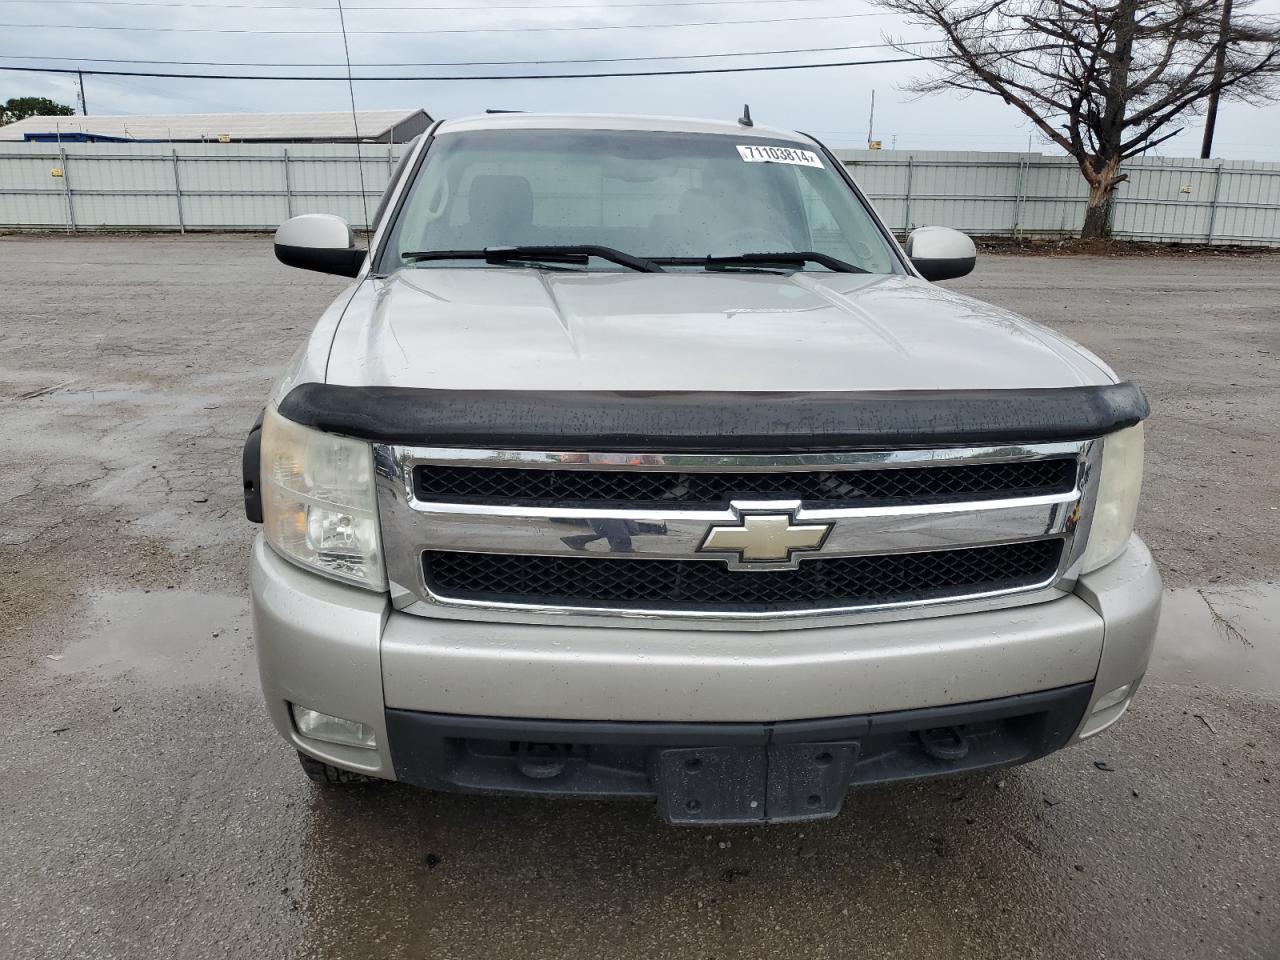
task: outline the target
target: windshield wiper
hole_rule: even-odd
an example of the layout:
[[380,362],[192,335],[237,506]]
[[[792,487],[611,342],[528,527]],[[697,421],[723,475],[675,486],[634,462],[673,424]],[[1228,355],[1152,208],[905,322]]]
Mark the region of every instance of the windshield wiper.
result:
[[816,263],[834,272],[851,273],[869,273],[870,271],[822,253],[811,251],[789,251],[772,253],[745,253],[740,255],[675,258],[654,258],[653,263],[690,266],[703,266],[708,270],[722,267],[747,266],[794,265],[801,266],[808,262]]
[[603,245],[557,245],[531,246],[497,246],[474,250],[443,250],[413,251],[400,254],[403,260],[415,262],[438,260],[466,259],[483,260],[487,263],[496,265],[520,261],[539,261],[549,263],[584,265],[592,258],[602,259],[641,272],[665,272],[654,262]]

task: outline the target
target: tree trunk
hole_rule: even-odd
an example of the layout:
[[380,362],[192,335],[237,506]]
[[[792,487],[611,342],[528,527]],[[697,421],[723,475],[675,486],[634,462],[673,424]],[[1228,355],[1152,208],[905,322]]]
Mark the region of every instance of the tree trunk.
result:
[[1080,236],[1085,240],[1106,238],[1110,236],[1112,207],[1114,195],[1112,189],[1090,185],[1088,204]]
[[1080,237],[1085,240],[1109,238],[1111,231],[1111,219],[1115,190],[1123,178],[1118,174],[1119,161],[1112,161],[1105,164],[1099,172],[1091,176],[1086,171],[1086,177],[1089,182],[1089,191],[1087,207]]
[[1092,156],[1080,158],[1080,168],[1090,187],[1087,207],[1080,238],[1087,240],[1109,238],[1111,231],[1111,219],[1115,188],[1126,178],[1119,173],[1127,114],[1129,74],[1133,64],[1135,39],[1137,35],[1138,10],[1145,0],[1117,0],[1114,24],[1114,49],[1109,51],[1103,46],[1100,55],[1107,65],[1105,86],[1103,92],[1104,106],[1096,132],[1097,150]]

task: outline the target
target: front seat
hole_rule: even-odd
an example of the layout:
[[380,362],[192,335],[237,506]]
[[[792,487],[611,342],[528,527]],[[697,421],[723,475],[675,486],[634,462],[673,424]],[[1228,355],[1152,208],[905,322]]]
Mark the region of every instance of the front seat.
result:
[[538,242],[532,227],[533,209],[533,196],[529,181],[522,176],[486,174],[474,176],[470,185],[467,205],[469,221],[461,226],[462,247],[466,249],[481,249],[486,247],[531,244]]

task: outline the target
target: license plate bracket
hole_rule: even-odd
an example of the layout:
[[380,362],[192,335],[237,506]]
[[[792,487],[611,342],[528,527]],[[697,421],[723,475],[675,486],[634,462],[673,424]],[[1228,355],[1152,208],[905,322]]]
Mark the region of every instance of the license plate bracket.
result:
[[766,748],[751,746],[729,747],[687,748],[662,750],[657,754],[656,777],[658,811],[667,821],[674,824],[731,824],[763,821],[765,814],[767,775]]
[[830,818],[838,815],[848,789],[859,750],[857,741],[785,744],[768,746],[767,819],[772,822],[781,822]]
[[670,823],[714,825],[801,821],[835,817],[841,808],[858,755],[858,741],[666,749],[657,752],[653,769],[659,814]]

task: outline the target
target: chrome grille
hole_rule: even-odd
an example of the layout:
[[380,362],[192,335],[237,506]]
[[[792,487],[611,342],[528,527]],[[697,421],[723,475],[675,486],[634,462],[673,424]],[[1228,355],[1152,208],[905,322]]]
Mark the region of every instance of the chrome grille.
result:
[[822,470],[763,472],[706,472],[622,469],[615,470],[462,467],[443,464],[421,465],[414,470],[415,495],[419,500],[439,503],[610,504],[653,505],[718,505],[735,497],[797,499],[806,505],[875,504],[901,502],[938,502],[1032,496],[1072,491],[1078,467],[1074,458],[1051,459],[942,466],[869,469],[854,471]]
[[651,560],[619,559],[602,562],[593,558],[427,551],[423,556],[427,586],[439,597],[495,602],[571,606],[626,606],[634,609],[720,611],[763,613],[821,607],[871,605],[936,600],[978,591],[1004,590],[1042,583],[1057,570],[1063,541],[1056,539],[978,548],[873,556],[817,558],[799,564],[795,571],[735,572],[722,563],[691,560]]
[[[1101,441],[973,448],[772,455],[680,455],[468,450],[375,445],[383,543],[394,606],[407,612],[437,617],[660,627],[695,625],[708,629],[764,629],[910,617],[1039,602],[1072,590],[1091,518],[1101,456]],[[756,534],[767,539],[780,529],[798,544],[775,555],[753,551]]]

